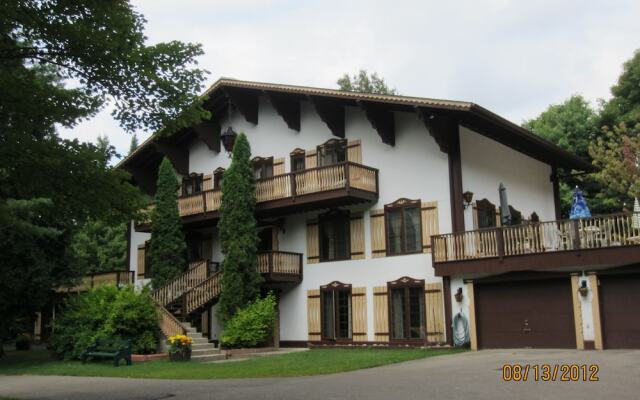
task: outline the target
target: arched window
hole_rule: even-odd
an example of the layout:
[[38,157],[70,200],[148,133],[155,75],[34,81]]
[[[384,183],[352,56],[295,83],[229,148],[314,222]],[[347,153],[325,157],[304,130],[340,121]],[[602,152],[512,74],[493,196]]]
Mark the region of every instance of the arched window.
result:
[[390,204],[385,205],[385,228],[386,226],[387,255],[391,255],[408,254],[422,252],[421,204],[420,200],[411,200],[402,198]]

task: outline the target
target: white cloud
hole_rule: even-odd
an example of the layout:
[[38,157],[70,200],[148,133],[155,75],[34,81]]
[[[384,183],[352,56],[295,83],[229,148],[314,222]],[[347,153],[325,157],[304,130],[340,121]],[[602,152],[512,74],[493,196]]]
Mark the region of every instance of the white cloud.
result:
[[[640,2],[610,0],[606,2],[562,1],[459,0],[455,1],[338,1],[180,0],[134,1],[136,7],[148,19],[147,32],[150,42],[177,40],[203,43],[205,53],[199,64],[210,71],[209,84],[221,76],[272,82],[335,87],[335,80],[345,72],[353,73],[362,68],[377,72],[403,94],[473,101],[518,123],[539,113],[551,103],[560,102],[577,92],[592,100],[609,95],[609,89],[621,71],[621,65],[638,46]],[[99,134],[106,133],[120,151],[126,153],[130,139],[106,113],[63,134],[93,141]]]

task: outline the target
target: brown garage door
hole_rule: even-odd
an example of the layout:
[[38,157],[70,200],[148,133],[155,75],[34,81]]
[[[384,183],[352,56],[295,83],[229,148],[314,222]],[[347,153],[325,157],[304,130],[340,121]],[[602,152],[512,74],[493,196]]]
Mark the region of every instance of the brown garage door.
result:
[[492,283],[478,283],[475,287],[478,345],[482,348],[520,348],[524,347],[541,348],[575,348],[576,344],[570,280],[566,279],[515,281]]
[[640,322],[638,310],[640,303],[640,275],[612,275],[610,276],[600,276],[600,292],[601,314],[604,348],[640,348]]

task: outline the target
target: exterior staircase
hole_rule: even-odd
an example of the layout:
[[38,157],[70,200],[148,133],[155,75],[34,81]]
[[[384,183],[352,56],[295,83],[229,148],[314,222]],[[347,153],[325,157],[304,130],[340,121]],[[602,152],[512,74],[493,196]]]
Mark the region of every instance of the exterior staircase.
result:
[[192,361],[211,361],[224,358],[213,344],[188,322],[189,318],[202,311],[216,300],[221,291],[221,280],[222,276],[221,272],[211,273],[208,260],[191,263],[186,271],[168,284],[153,291],[152,296],[161,315],[160,328],[163,334],[167,337],[182,334],[193,338],[192,355]]
[[221,360],[226,358],[225,354],[221,354],[220,349],[216,347],[194,327],[193,327],[188,323],[183,323],[187,335],[193,339],[191,360],[197,362],[207,362]]

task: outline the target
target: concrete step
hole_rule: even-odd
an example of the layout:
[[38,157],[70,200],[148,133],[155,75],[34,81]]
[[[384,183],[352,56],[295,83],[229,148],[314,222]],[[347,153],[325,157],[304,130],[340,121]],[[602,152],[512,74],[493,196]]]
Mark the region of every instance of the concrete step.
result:
[[209,344],[209,343],[208,339],[204,338],[192,338],[193,342],[193,344]]
[[217,361],[226,359],[226,356],[223,354],[208,355],[198,356],[194,356],[192,352],[192,354],[191,361],[196,362],[204,362]]
[[219,350],[215,348],[210,348],[208,349],[192,349],[192,356],[196,356],[215,355],[220,354],[220,350]]
[[195,343],[195,341],[192,345],[192,349],[194,350],[199,349],[207,349],[214,348],[218,349],[211,343]]

